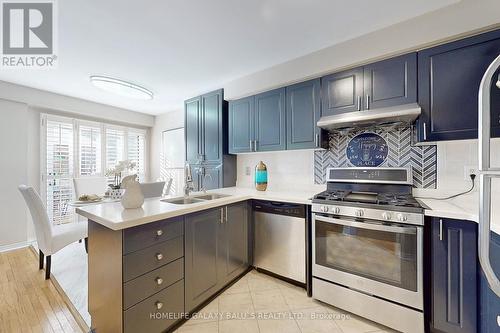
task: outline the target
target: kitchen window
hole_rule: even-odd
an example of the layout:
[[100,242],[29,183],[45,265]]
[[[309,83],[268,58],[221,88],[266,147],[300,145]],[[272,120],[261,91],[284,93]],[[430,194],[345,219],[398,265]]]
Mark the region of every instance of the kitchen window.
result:
[[49,217],[52,223],[57,224],[70,223],[76,221],[76,215],[68,203],[74,200],[73,177],[95,177],[104,176],[106,169],[114,167],[118,162],[127,159],[136,164],[136,168],[128,173],[137,173],[141,182],[146,181],[146,152],[147,134],[146,130],[134,128],[123,127],[101,122],[92,122],[78,119],[42,114],[41,119],[41,196],[46,204]]

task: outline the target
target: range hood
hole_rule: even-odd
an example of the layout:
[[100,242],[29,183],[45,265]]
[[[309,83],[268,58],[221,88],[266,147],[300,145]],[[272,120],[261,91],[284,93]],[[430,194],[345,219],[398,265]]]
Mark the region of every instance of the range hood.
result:
[[410,124],[416,120],[421,113],[421,107],[416,103],[407,104],[370,110],[350,112],[336,115],[321,117],[317,123],[317,126],[329,130],[340,130],[350,128],[354,128],[371,127],[379,125],[402,124]]

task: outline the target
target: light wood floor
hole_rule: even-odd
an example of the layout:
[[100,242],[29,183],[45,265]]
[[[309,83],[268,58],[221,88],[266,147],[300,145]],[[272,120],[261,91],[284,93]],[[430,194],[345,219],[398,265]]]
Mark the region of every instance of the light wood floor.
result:
[[44,270],[38,270],[38,258],[29,247],[17,250],[0,253],[0,332],[79,332],[83,332],[80,328],[60,295],[50,280],[44,280]]

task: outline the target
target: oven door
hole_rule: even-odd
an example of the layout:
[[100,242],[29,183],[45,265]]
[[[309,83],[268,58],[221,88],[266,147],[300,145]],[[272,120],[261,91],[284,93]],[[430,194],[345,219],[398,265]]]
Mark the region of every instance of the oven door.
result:
[[418,309],[423,310],[422,260],[423,250],[423,228],[419,226],[402,225],[394,223],[390,224],[369,220],[361,221],[349,218],[334,218],[313,213],[313,276],[339,284],[359,291],[386,299]]

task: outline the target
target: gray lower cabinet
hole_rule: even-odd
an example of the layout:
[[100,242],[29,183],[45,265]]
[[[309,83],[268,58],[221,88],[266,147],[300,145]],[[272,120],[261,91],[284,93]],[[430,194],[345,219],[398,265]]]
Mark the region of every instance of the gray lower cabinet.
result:
[[218,278],[224,284],[228,283],[239,275],[248,268],[249,263],[248,232],[248,213],[247,202],[229,205],[224,207],[224,218],[219,235],[218,244]]
[[89,220],[88,272],[89,310],[92,320],[91,328],[96,332],[102,333],[113,332],[148,332],[153,333],[166,331],[180,320],[185,310],[184,299],[184,232],[183,217],[177,217],[123,230],[115,231]]
[[217,244],[219,224],[222,218],[220,209],[216,208],[211,210],[199,212],[185,217],[185,272],[187,277],[185,288],[185,302],[187,312],[192,310],[216,292],[218,287],[217,274]]
[[247,203],[243,202],[200,212],[187,216],[185,220],[185,277],[185,296],[186,312],[190,312],[212,296],[233,279],[246,270],[249,264],[248,257],[248,230]]

